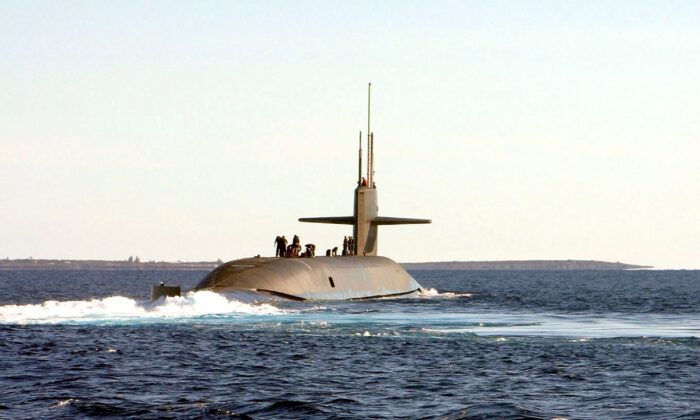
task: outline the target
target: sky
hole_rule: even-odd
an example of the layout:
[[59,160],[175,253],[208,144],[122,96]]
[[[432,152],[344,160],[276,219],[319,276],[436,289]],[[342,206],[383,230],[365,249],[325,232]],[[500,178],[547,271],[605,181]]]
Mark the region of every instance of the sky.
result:
[[700,268],[700,2],[692,1],[311,1],[60,1],[54,2],[4,1],[0,5],[0,258],[125,259],[134,254],[143,260],[196,261],[274,255],[274,236],[299,234],[303,243],[315,243],[320,251],[340,245],[352,227],[299,223],[298,217],[351,216],[357,176],[358,134],[367,128],[367,83],[372,82],[372,130],[375,136],[375,168],[380,216],[432,218],[432,225],[380,226],[379,253],[400,262],[471,260],[590,259],[652,265],[658,268]]

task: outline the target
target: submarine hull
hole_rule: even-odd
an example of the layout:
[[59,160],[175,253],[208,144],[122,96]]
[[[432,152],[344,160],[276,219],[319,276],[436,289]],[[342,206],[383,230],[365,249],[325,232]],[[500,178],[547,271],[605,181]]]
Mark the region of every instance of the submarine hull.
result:
[[405,295],[421,290],[422,286],[400,265],[389,258],[376,256],[348,257],[286,258],[263,258],[259,257],[235,260],[222,264],[205,277],[194,290],[208,290],[220,293],[242,292],[267,294],[293,300],[343,300],[366,299]]

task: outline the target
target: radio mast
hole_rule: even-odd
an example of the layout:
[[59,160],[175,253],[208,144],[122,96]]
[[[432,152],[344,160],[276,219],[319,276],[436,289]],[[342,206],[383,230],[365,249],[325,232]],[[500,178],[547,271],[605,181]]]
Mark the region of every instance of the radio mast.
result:
[[371,125],[371,81],[368,86],[368,119],[367,142],[368,142],[367,149],[368,156],[367,171],[367,176],[368,186],[372,187],[373,183],[373,159]]

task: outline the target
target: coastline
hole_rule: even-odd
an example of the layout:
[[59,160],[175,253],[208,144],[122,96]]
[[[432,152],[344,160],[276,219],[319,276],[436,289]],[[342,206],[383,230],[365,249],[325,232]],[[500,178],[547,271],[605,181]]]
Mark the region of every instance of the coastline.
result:
[[[509,261],[456,261],[400,263],[406,270],[551,270],[555,271],[578,270],[633,270],[654,268],[650,266],[629,264],[618,262],[610,262],[590,260],[513,260]],[[128,261],[93,260],[63,260],[41,259],[6,259],[0,261],[0,271],[21,270],[161,270],[212,270],[222,263],[222,261],[175,262],[157,261],[140,262]]]

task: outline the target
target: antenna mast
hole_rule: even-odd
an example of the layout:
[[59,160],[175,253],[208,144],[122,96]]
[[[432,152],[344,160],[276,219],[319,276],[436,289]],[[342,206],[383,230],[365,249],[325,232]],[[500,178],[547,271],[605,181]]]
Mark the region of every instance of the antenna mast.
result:
[[369,186],[373,188],[374,188],[374,168],[373,164],[374,154],[374,150],[373,133],[371,133],[370,136],[370,143],[371,149],[372,163],[370,177]]
[[359,133],[359,155],[358,176],[358,186],[361,186],[362,182],[362,141],[361,130]]
[[368,151],[367,176],[368,186],[372,186],[373,157],[371,147],[371,81],[368,86],[368,129],[367,131]]

